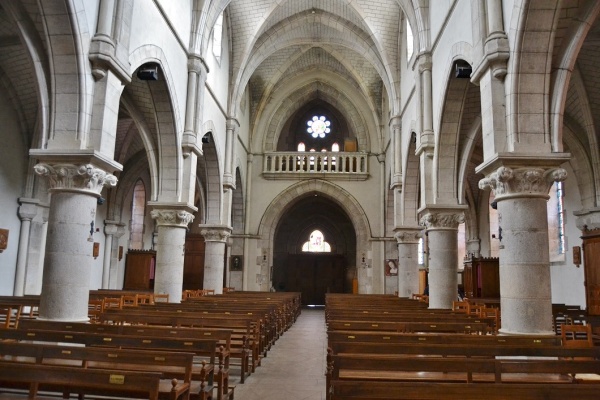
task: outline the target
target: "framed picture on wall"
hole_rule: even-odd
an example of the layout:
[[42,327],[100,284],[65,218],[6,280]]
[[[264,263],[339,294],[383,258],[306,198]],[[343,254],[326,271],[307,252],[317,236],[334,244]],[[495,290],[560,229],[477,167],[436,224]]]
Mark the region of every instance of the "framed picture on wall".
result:
[[230,261],[230,271],[242,271],[243,269],[243,260],[242,256],[238,255],[232,255]]
[[386,259],[384,269],[385,267],[385,275],[388,276],[397,276],[398,274],[398,264],[397,260],[393,259]]

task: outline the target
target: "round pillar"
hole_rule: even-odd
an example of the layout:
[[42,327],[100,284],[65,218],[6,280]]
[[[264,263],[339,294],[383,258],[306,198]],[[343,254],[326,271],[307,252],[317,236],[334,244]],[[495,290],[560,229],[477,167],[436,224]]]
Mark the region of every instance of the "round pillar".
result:
[[426,225],[429,245],[429,308],[434,309],[451,309],[453,301],[457,300],[458,280],[457,274],[458,250],[458,224],[464,222],[464,216],[462,211],[448,212],[430,212],[424,215],[421,222]]
[[226,243],[231,233],[231,228],[226,226],[218,225],[201,225],[201,233],[205,239],[205,256],[203,289],[213,289],[216,294],[221,294],[223,289],[223,285],[225,262],[224,264]]
[[39,318],[46,320],[71,321],[88,321],[89,282],[90,272],[93,263],[93,237],[96,214],[97,200],[104,185],[115,186],[117,181],[115,177],[89,164],[84,165],[64,164],[37,164],[34,169],[37,174],[49,178],[51,201],[49,212],[45,262],[39,311]]
[[151,217],[156,220],[158,233],[156,247],[156,259],[154,289],[155,294],[169,294],[169,302],[176,303],[181,302],[182,294],[185,244],[185,239],[187,227],[194,217],[193,213],[185,209],[178,208],[174,205],[173,208],[164,209],[164,208],[151,210]]
[[548,191],[553,182],[566,179],[566,170],[559,168],[516,168],[500,167],[487,178],[480,181],[480,188],[490,187],[494,190],[498,207],[499,225],[501,229],[499,262],[502,328],[500,332],[506,334],[555,334],[552,330],[552,310],[547,215],[546,203],[548,199]]
[[419,292],[419,279],[418,272],[419,268],[418,259],[418,247],[421,228],[414,229],[399,229],[395,230],[395,235],[398,245],[398,296],[411,298],[412,294]]

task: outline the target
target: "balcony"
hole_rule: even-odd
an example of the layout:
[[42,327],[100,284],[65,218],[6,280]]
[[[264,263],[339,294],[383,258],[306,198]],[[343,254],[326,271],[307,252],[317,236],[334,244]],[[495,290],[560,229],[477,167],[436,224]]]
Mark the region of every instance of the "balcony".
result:
[[369,177],[368,170],[368,154],[355,152],[273,152],[264,154],[263,175],[266,179],[301,179],[316,178],[350,180],[365,180]]

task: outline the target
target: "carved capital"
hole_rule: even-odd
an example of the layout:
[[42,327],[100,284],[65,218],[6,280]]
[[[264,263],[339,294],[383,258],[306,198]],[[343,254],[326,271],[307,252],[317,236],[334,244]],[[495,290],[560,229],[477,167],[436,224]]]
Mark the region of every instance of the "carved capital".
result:
[[428,212],[421,217],[420,224],[424,226],[428,229],[457,229],[459,224],[464,222],[464,213],[460,212]]
[[394,236],[398,244],[418,244],[421,237],[421,230],[409,229],[396,229]]
[[117,178],[101,169],[97,168],[91,164],[78,165],[72,164],[56,164],[52,165],[41,163],[34,166],[35,173],[48,179],[50,191],[75,191],[90,194],[98,197],[104,186],[116,186],[117,182]]
[[201,78],[205,80],[208,73],[209,69],[203,57],[198,54],[190,54],[188,58],[188,71],[198,74]]
[[549,190],[552,184],[557,181],[564,181],[568,175],[565,169],[553,167],[549,168],[534,167],[524,168],[512,168],[501,166],[487,177],[479,181],[479,188],[484,189],[489,188],[494,191],[496,199],[509,196],[520,195],[547,196]]
[[156,220],[158,226],[165,226],[180,227],[187,228],[188,224],[193,221],[194,215],[189,212],[184,210],[166,209],[156,209],[151,211],[151,217]]
[[200,232],[203,237],[204,237],[206,242],[226,242],[231,234],[231,228],[224,226],[203,226]]

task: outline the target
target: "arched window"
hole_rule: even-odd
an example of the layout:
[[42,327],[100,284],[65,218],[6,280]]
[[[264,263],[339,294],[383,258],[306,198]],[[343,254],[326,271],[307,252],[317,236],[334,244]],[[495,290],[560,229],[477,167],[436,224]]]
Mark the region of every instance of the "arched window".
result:
[[301,141],[298,145],[298,149],[297,147],[298,152],[304,152],[306,151],[306,147],[304,143],[302,142]]
[[130,232],[130,242],[129,247],[133,249],[143,249],[144,220],[145,216],[146,195],[144,183],[139,179],[134,186],[132,201]]
[[410,25],[408,21],[409,20],[405,20],[406,28],[406,48],[407,60],[410,60],[413,54],[414,50],[413,44],[414,40],[413,33]]
[[222,48],[223,26],[223,13],[221,13],[217,19],[213,28],[213,37],[212,50],[214,55],[218,62],[220,62],[222,53]]
[[340,151],[340,147],[338,143],[336,141],[332,146],[332,150],[330,151],[334,152],[338,152]]
[[550,261],[564,261],[566,244],[565,241],[565,223],[564,219],[565,215],[564,204],[564,182],[556,182],[551,188],[549,192],[549,199],[547,205],[548,223],[549,249]]
[[318,230],[316,230],[311,233],[308,241],[303,244],[302,249],[303,252],[331,252],[331,248],[330,244],[325,241],[323,233]]

